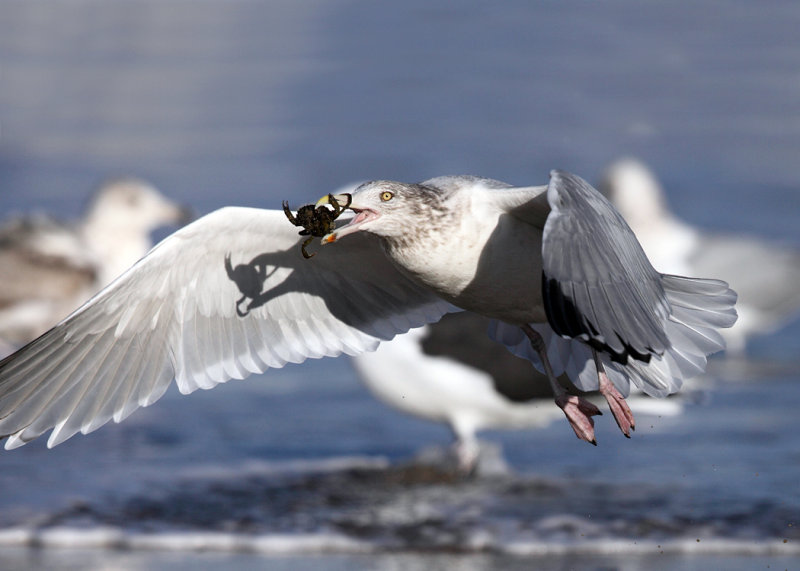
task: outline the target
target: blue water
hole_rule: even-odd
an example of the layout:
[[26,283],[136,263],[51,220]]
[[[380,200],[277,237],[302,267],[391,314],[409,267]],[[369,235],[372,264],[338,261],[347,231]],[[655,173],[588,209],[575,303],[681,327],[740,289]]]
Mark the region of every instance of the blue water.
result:
[[[610,160],[633,153],[655,169],[668,192],[670,204],[681,218],[711,230],[749,233],[800,246],[800,8],[793,2],[695,2],[690,4],[481,2],[252,2],[7,2],[0,17],[0,214],[39,210],[77,217],[92,187],[108,176],[130,173],[150,179],[166,194],[202,213],[230,204],[276,208],[282,199],[303,202],[351,181],[375,178],[418,180],[441,174],[472,173],[520,184],[542,184],[551,168],[566,168],[592,180]],[[521,567],[532,557],[545,567],[702,569],[721,564],[734,569],[797,567],[800,542],[800,452],[795,429],[800,400],[800,326],[796,321],[783,331],[752,342],[747,363],[715,363],[702,400],[679,417],[647,418],[628,442],[606,420],[598,424],[598,448],[578,442],[564,422],[538,432],[488,433],[486,439],[501,446],[512,473],[462,483],[403,468],[421,447],[448,444],[447,429],[403,416],[374,401],[361,387],[345,359],[308,363],[184,397],[174,392],[125,421],[47,451],[42,440],[0,455],[0,526],[22,536],[0,536],[5,545],[59,545],[48,530],[122,529],[125,539],[88,541],[90,547],[155,549],[152,537],[167,537],[172,548],[192,551],[190,539],[202,533],[229,534],[252,542],[219,559],[184,560],[183,566],[244,565],[241,551],[271,552],[252,538],[315,533],[324,566],[343,568]],[[60,556],[9,546],[0,556],[5,567],[74,565]],[[116,566],[142,565],[137,556],[115,551]],[[166,567],[181,564],[149,554],[145,563]],[[296,555],[302,549],[289,542],[297,566],[320,566]],[[94,557],[92,549],[70,552],[85,565]],[[446,552],[427,559],[415,550]],[[331,546],[332,537],[353,542]],[[558,552],[565,544],[578,555]]]

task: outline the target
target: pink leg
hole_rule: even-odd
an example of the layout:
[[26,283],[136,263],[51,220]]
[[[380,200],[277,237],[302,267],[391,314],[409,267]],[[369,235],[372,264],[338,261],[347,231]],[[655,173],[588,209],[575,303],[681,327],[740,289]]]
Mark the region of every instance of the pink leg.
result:
[[559,384],[554,375],[548,359],[544,342],[540,335],[529,326],[525,324],[522,328],[542,361],[547,376],[554,394],[556,403],[564,412],[577,437],[590,443],[596,445],[593,416],[602,414],[600,410],[593,404],[579,396],[568,395],[563,387]]
[[563,388],[561,393],[555,395],[555,402],[564,412],[577,437],[590,443],[596,446],[597,444],[594,432],[594,422],[591,416],[598,415],[602,415],[602,413],[595,405],[583,398],[575,395],[567,395]]
[[596,351],[592,350],[598,374],[599,384],[599,391],[604,396],[617,423],[620,429],[626,437],[630,438],[630,431],[635,429],[635,421],[632,413],[624,398],[609,379],[599,358]]

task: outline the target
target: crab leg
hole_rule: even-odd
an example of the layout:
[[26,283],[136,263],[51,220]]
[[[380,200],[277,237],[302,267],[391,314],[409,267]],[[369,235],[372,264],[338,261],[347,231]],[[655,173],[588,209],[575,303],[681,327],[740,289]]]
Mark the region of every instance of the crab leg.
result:
[[314,237],[315,236],[310,237],[304,241],[301,247],[301,251],[304,258],[309,259],[315,255],[315,253],[310,254],[306,251],[306,247],[311,243]]
[[282,206],[285,214],[291,223],[297,225],[295,217],[291,211],[289,207],[289,205],[288,201],[282,201]]

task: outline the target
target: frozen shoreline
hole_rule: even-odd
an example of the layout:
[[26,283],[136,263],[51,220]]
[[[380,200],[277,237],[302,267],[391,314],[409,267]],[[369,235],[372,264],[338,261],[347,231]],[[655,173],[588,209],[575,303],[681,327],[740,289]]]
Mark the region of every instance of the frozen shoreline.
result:
[[[81,528],[75,527],[57,527],[38,530],[24,527],[14,527],[0,530],[0,547],[58,550],[145,551],[242,553],[269,555],[351,554],[364,554],[416,552],[420,549],[406,550],[359,540],[333,533],[242,534],[218,532],[176,532],[156,533],[132,532],[112,527]],[[488,553],[530,557],[563,556],[567,555],[646,556],[666,555],[765,556],[800,557],[800,541],[784,539],[685,538],[673,539],[589,539],[581,541],[515,541],[504,543],[495,541],[487,534],[476,534],[473,541],[468,541],[457,549],[449,547],[421,550],[427,552]]]

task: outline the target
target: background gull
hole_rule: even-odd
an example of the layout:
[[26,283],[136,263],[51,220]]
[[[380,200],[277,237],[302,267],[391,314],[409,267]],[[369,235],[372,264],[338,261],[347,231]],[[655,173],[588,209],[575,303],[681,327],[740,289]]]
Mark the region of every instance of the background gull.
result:
[[613,163],[606,169],[599,187],[625,218],[656,269],[660,271],[684,275],[702,275],[727,281],[738,294],[737,309],[739,317],[733,328],[721,330],[727,344],[727,352],[734,354],[743,354],[748,336],[774,332],[796,316],[800,310],[800,253],[797,248],[751,236],[705,232],[678,219],[670,210],[662,188],[654,173],[640,161],[627,157]]
[[150,233],[159,227],[186,223],[189,217],[187,210],[166,199],[151,184],[136,178],[121,178],[108,181],[99,187],[92,197],[83,218],[73,224],[40,214],[9,220],[0,228],[0,291],[0,338],[9,344],[18,346],[32,340],[63,318],[147,253],[152,245]]
[[[456,306],[491,317],[493,337],[544,369],[558,402],[579,438],[594,441],[592,415],[600,412],[583,398],[566,396],[554,376],[564,371],[580,390],[601,390],[624,433],[633,423],[624,400],[632,383],[651,395],[662,396],[677,391],[684,378],[703,371],[706,355],[724,346],[716,330],[735,321],[734,295],[723,282],[662,275],[653,270],[624,221],[603,197],[577,176],[553,170],[549,186],[519,188],[478,177],[441,177],[418,184],[377,181],[363,185],[352,196],[353,219],[324,238],[323,243],[337,242],[306,261],[299,250],[300,237],[281,211],[225,207],[176,232],[62,323],[0,364],[0,433],[10,436],[5,447],[17,447],[54,427],[47,444],[53,446],[79,431],[87,434],[112,418],[119,422],[138,407],[151,404],[161,396],[173,378],[184,393],[295,361],[374,349],[380,341],[437,319]],[[251,292],[254,279],[264,284],[242,317],[235,311],[242,293]]]
[[[363,383],[376,398],[398,410],[422,419],[447,424],[455,438],[452,451],[459,470],[468,474],[483,464],[483,447],[477,436],[478,431],[490,429],[538,429],[549,425],[562,415],[552,404],[552,392],[546,376],[532,368],[529,362],[513,355],[503,346],[491,340],[487,334],[490,319],[471,312],[457,312],[445,315],[440,321],[410,331],[380,345],[375,351],[362,353],[352,359],[353,365]],[[627,400],[637,414],[668,416],[679,414],[684,406],[675,399],[655,399],[632,395]],[[576,391],[564,374],[557,379],[575,395]]]
[[431,421],[448,424],[454,436],[453,454],[460,470],[469,473],[476,467],[481,449],[476,433],[487,428],[521,429],[546,426],[561,416],[560,411],[551,405],[552,393],[546,378],[534,370],[527,361],[517,358],[487,337],[488,319],[470,312],[459,312],[446,315],[438,322],[413,330],[379,346],[376,351],[363,353],[353,358],[353,365],[363,383],[377,399],[403,412]]

